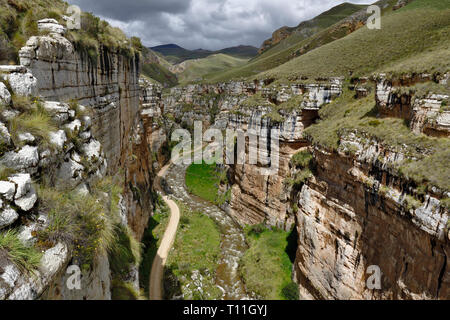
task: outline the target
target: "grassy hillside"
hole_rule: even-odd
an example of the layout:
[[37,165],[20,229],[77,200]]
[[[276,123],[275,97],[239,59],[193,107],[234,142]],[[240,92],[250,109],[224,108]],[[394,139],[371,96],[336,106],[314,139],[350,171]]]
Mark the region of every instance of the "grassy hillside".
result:
[[178,75],[179,77],[180,83],[186,83],[195,81],[199,81],[203,80],[203,76],[212,73],[219,72],[233,68],[239,66],[244,65],[247,61],[246,59],[242,59],[223,54],[215,54],[202,59],[190,60],[183,62],[186,69]]
[[359,5],[348,3],[343,3],[329,10],[310,20],[301,23],[296,28],[292,28],[292,34],[277,44],[270,48],[265,50],[257,59],[270,56],[278,52],[280,52],[304,40],[320,31],[329,27],[366,7],[365,5]]
[[[383,17],[381,30],[370,30],[364,27],[345,37],[323,46],[276,68],[260,74],[258,78],[272,77],[277,79],[286,78],[292,79],[302,76],[348,76],[351,72],[355,75],[366,75],[376,71],[394,71],[401,72],[424,71],[447,71],[450,66],[450,61],[448,53],[450,49],[450,0],[415,0],[415,7],[406,7]],[[442,9],[442,2],[447,2],[446,9]]]
[[[301,38],[288,38],[282,43],[263,54],[252,60],[248,64],[220,73],[209,74],[205,80],[209,82],[217,82],[249,77],[253,77],[260,73],[273,69],[319,48],[329,43],[332,43],[349,35],[361,26],[361,21],[365,16],[363,12],[363,16],[353,19],[351,23],[346,19],[316,33],[307,39],[301,40]],[[392,9],[393,5],[397,3],[397,0],[380,0],[379,3],[387,6],[383,11],[384,17],[393,13]],[[320,20],[322,25],[333,20],[336,16],[332,10],[329,17],[324,14]],[[341,15],[344,15],[350,11],[343,10]],[[289,46],[291,42],[296,44]],[[360,29],[367,29],[365,26]],[[302,41],[296,42],[298,40]]]
[[244,45],[222,49],[221,50],[213,51],[200,49],[194,50],[188,50],[172,43],[167,45],[163,45],[150,48],[156,52],[162,55],[168,61],[173,64],[177,64],[187,60],[198,59],[206,58],[206,57],[217,54],[226,54],[233,57],[242,59],[245,58],[249,59],[253,57],[257,54],[258,50],[257,48],[250,46],[244,46]]
[[[35,0],[31,1],[7,0],[0,0],[0,63],[18,63],[18,52],[25,44],[29,37],[39,35],[37,23],[40,19],[49,18],[56,19],[60,24],[65,24],[63,17],[66,13],[68,5],[66,2],[58,0]],[[98,48],[102,46],[119,51],[125,55],[132,56],[143,48],[139,38],[134,38],[128,39],[120,29],[112,27],[105,21],[89,13],[83,12],[81,18],[81,30],[68,30],[66,36],[75,46],[79,50],[85,51],[89,56],[91,60],[96,61],[98,54]]]

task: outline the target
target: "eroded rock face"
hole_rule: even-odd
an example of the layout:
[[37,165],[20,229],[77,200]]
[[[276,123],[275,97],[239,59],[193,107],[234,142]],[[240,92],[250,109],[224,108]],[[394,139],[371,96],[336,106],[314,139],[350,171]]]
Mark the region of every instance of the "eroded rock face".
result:
[[[13,212],[5,211],[11,202],[20,209],[19,216],[28,223],[19,227],[19,237],[26,243],[36,242],[35,232],[48,224],[48,217],[39,215],[36,219],[28,216],[38,197],[29,178],[36,179],[44,178],[49,184],[59,188],[70,187],[82,193],[90,192],[88,186],[92,179],[104,176],[108,172],[115,174],[122,169],[125,176],[124,193],[121,205],[125,218],[139,241],[147,225],[152,209],[152,188],[153,170],[150,162],[151,156],[140,114],[139,57],[130,58],[102,47],[96,63],[86,55],[76,51],[72,43],[63,36],[66,29],[50,19],[38,23],[40,30],[47,31],[49,35],[31,38],[20,52],[21,66],[0,66],[0,70],[11,85],[13,93],[41,97],[43,106],[58,124],[58,130],[49,134],[51,146],[36,145],[36,141],[24,140],[25,146],[6,153],[0,160],[1,164],[16,169],[19,174],[6,181],[0,183],[1,228],[17,220]],[[110,299],[111,274],[107,256],[99,257],[92,271],[83,275],[83,288],[79,291],[71,291],[64,285],[67,279],[66,270],[71,258],[71,251],[63,244],[59,244],[45,253],[35,277],[28,277],[17,270],[4,259],[0,259],[0,283],[0,299],[33,299],[45,297],[51,299]],[[9,121],[20,113],[6,109],[3,115]],[[5,143],[10,142],[9,132],[0,128],[0,134]],[[65,102],[76,99],[80,105],[76,108]],[[2,99],[7,100],[6,92],[2,91]]]
[[445,108],[448,104],[449,98],[448,94],[441,92],[434,92],[428,93],[424,96],[416,95],[416,90],[413,86],[417,84],[438,84],[447,85],[447,75],[442,76],[438,75],[423,74],[397,79],[389,79],[386,75],[382,74],[375,77],[376,85],[376,100],[378,111],[382,117],[392,117],[404,119],[410,123],[411,130],[417,134],[424,133],[431,136],[442,137],[450,137],[450,111]]
[[[150,198],[152,167],[144,162],[152,158],[143,138],[142,145],[133,143],[130,138],[139,127],[141,121],[140,110],[139,62],[137,58],[129,59],[105,48],[101,48],[97,64],[86,55],[76,51],[72,43],[63,36],[63,28],[54,25],[54,21],[40,21],[39,27],[51,31],[50,35],[30,38],[20,53],[21,64],[27,67],[37,79],[37,89],[42,97],[53,102],[45,104],[46,109],[54,113],[57,118],[64,122],[69,117],[67,105],[57,101],[68,101],[74,98],[82,105],[93,110],[93,115],[81,123],[78,119],[71,122],[66,126],[72,131],[83,131],[82,138],[87,141],[84,150],[86,157],[97,159],[100,154],[100,144],[108,162],[108,172],[115,173],[121,168],[125,168],[127,195],[125,200],[133,215],[129,217],[129,222],[135,226],[136,235],[140,238],[146,226],[152,206]],[[71,160],[65,163],[70,176],[76,176],[78,165]],[[133,155],[142,161],[140,166],[135,165]],[[62,137],[54,136],[57,145],[62,141]],[[140,190],[139,194],[130,190],[128,186],[133,186],[132,190]],[[91,134],[99,140],[89,140]]]
[[[450,271],[447,261],[450,250],[445,230],[448,220],[448,213],[439,204],[438,199],[427,197],[422,207],[411,211],[405,208],[403,200],[404,194],[398,191],[398,187],[391,183],[389,189],[384,195],[379,192],[379,183],[385,183],[386,176],[392,178],[387,170],[381,175],[368,184],[371,171],[384,172],[379,168],[375,170],[372,163],[341,154],[330,153],[317,149],[314,153],[318,165],[315,177],[303,187],[298,197],[297,229],[299,233],[299,240],[295,268],[296,277],[300,286],[302,299],[447,299],[450,294]],[[366,281],[372,273],[368,271],[369,266],[378,266],[382,273],[380,290],[372,290],[366,285]]]

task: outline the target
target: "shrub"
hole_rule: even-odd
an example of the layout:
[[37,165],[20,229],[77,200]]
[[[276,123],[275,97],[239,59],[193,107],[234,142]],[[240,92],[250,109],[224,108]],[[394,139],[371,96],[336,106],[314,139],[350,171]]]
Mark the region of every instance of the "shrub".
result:
[[9,230],[0,234],[0,259],[5,258],[15,265],[21,272],[28,273],[32,273],[38,266],[40,262],[42,255],[35,247],[25,245],[19,238],[16,231]]
[[115,233],[115,239],[109,251],[109,260],[113,276],[117,277],[126,276],[130,271],[131,266],[140,264],[141,260],[141,245],[137,241],[129,228],[124,226],[121,224],[117,224],[114,231]]
[[282,289],[282,294],[286,300],[299,300],[299,289],[297,284],[293,282],[291,282]]
[[308,151],[300,151],[293,156],[291,162],[295,167],[306,168],[310,167],[310,165],[313,159],[313,155]]

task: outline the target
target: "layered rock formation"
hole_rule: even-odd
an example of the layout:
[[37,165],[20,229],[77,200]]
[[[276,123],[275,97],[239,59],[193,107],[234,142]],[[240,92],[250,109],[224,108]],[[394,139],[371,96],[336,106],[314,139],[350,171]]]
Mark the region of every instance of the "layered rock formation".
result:
[[[344,150],[337,152],[329,152],[319,147],[314,149],[314,157],[317,167],[314,177],[294,196],[294,201],[299,209],[297,216],[297,229],[299,233],[299,241],[295,269],[296,279],[300,285],[301,297],[305,299],[447,299],[450,295],[450,273],[447,261],[450,250],[448,243],[450,238],[447,232],[448,211],[440,205],[440,195],[426,195],[423,199],[423,203],[411,205],[410,188],[390,167],[403,160],[405,156],[376,141],[364,142],[351,133],[342,141],[344,146],[352,145],[358,149],[355,155],[350,155]],[[371,274],[369,266],[378,266],[381,271],[381,288],[370,290],[366,283]]]
[[[10,94],[33,97],[38,96],[61,130],[50,134],[57,152],[36,146],[32,135],[24,135],[25,146],[5,153],[1,159],[2,164],[20,173],[1,183],[3,209],[0,220],[1,228],[11,225],[20,217],[26,220],[30,219],[22,229],[21,235],[28,241],[35,241],[35,231],[47,224],[47,218],[43,213],[36,219],[26,216],[27,211],[33,208],[37,198],[30,179],[37,180],[45,179],[49,184],[65,186],[89,193],[90,176],[101,177],[108,173],[115,174],[122,171],[124,176],[124,192],[121,202],[123,224],[131,227],[138,241],[142,236],[153,208],[152,189],[153,170],[150,149],[147,143],[147,133],[141,112],[140,101],[141,88],[139,84],[140,63],[138,55],[130,57],[101,46],[96,60],[82,50],[77,50],[71,42],[64,37],[65,29],[54,20],[47,19],[38,23],[40,30],[45,30],[47,35],[30,38],[20,52],[20,66],[1,66],[2,77],[10,87],[10,93],[2,83],[1,92],[2,103],[10,103]],[[61,243],[45,252],[36,276],[30,277],[20,272],[10,264],[0,266],[0,298],[19,299],[110,299],[111,278],[109,264],[107,256],[98,257],[91,272],[83,275],[82,290],[69,290],[66,286],[67,279],[66,268],[70,263],[72,254],[70,248]],[[10,120],[20,114],[13,106],[3,111],[3,117]],[[81,108],[90,112],[92,116],[77,116]],[[8,130],[0,126],[6,143],[8,142]],[[10,202],[21,209],[19,214],[9,206]],[[74,109],[74,104],[81,105]],[[71,137],[65,135],[70,131]]]
[[[440,91],[447,80],[447,75],[417,81],[405,81],[401,83],[383,76],[375,77],[372,84],[368,78],[353,79],[349,89],[344,88],[342,78],[307,80],[288,85],[276,84],[269,80],[246,83],[235,82],[212,85],[196,85],[172,89],[171,94],[163,97],[164,113],[172,115],[175,121],[189,128],[195,119],[222,130],[229,128],[260,133],[275,128],[280,130],[280,167],[277,174],[268,176],[261,175],[261,169],[268,166],[263,160],[256,165],[228,165],[229,186],[221,186],[221,190],[231,189],[231,199],[223,206],[241,225],[262,223],[287,229],[295,225],[299,235],[294,278],[299,284],[302,299],[447,299],[450,295],[450,270],[447,262],[449,253],[448,210],[442,202],[449,194],[434,187],[424,193],[419,191],[415,184],[399,174],[398,166],[412,156],[406,149],[394,148],[360,132],[342,132],[338,150],[334,151],[319,145],[312,146],[302,132],[318,119],[320,108],[338,97],[345,90],[353,90],[355,99],[364,98],[375,91],[377,108],[381,117],[398,117],[408,120],[412,131],[446,137],[445,108],[446,95]],[[294,186],[286,181],[295,178],[301,169],[291,163],[291,157],[300,150],[311,150],[313,157],[313,174]],[[427,85],[426,96],[417,96],[416,91],[406,98],[399,97],[395,88],[412,86],[420,82]],[[376,266],[381,272],[381,289],[369,289],[366,281],[370,279],[370,266]],[[252,152],[247,142],[247,152]]]

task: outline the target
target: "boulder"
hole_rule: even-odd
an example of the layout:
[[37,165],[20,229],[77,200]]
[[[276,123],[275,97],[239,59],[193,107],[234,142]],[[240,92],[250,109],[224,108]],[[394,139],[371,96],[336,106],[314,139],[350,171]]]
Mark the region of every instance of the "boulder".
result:
[[38,147],[25,146],[17,152],[12,151],[5,154],[2,160],[0,160],[0,164],[4,165],[4,166],[12,168],[16,170],[24,170],[33,167],[38,166],[39,160]]
[[78,132],[81,128],[82,125],[80,120],[77,119],[66,125],[65,124],[65,128],[69,129],[72,132]]
[[31,178],[30,174],[16,174],[9,178],[10,181],[14,183],[17,187],[17,190],[15,194],[15,199],[19,199],[24,196],[28,194],[31,189]]
[[6,86],[3,82],[0,82],[0,104],[4,104],[9,105],[11,102],[11,95]]
[[36,139],[32,134],[28,133],[21,133],[17,135],[19,136],[18,137],[19,141],[25,143],[25,144],[29,143],[33,143]]
[[0,122],[0,143],[7,144],[8,146],[11,142],[11,137],[9,132],[7,128],[4,123]]
[[83,145],[82,148],[83,153],[89,158],[91,159],[93,158],[98,159],[100,158],[101,148],[101,143],[98,141],[93,139],[88,143]]
[[66,33],[66,28],[59,24],[57,20],[53,19],[43,19],[38,21],[38,27],[39,31],[45,31],[62,35]]
[[27,211],[31,210],[34,206],[37,200],[37,195],[33,187],[34,186],[31,186],[30,191],[24,196],[16,200],[15,199],[15,203],[22,211]]
[[49,135],[51,143],[57,147],[58,149],[62,150],[67,139],[65,132],[62,130],[60,130],[56,132],[50,132]]
[[52,115],[53,119],[57,121],[58,123],[62,124],[68,121],[70,116],[70,111],[71,111],[68,105],[64,103],[51,101],[45,101],[43,105],[46,110],[47,111]]
[[6,78],[9,82],[14,93],[23,96],[35,96],[37,93],[37,79],[30,73],[13,73],[6,75]]
[[12,201],[14,198],[16,188],[15,184],[10,182],[4,181],[0,181],[0,196],[7,200]]
[[19,217],[18,213],[13,209],[9,206],[7,208],[0,211],[0,229],[9,226],[15,222]]

